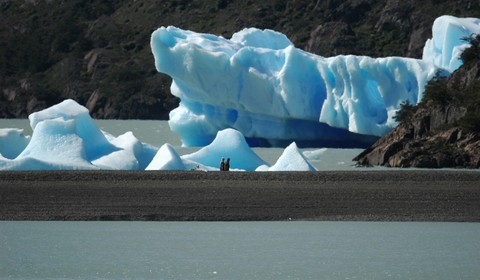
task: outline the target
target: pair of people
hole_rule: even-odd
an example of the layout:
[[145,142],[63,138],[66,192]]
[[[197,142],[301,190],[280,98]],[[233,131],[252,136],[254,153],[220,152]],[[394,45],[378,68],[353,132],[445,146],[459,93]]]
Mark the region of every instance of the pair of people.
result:
[[226,163],[223,157],[221,160],[220,167],[220,171],[229,171],[230,165],[230,158],[227,158]]

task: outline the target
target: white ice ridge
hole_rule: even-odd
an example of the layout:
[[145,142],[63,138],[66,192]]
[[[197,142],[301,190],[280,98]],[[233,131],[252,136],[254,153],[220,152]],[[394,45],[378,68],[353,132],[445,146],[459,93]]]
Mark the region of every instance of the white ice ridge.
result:
[[[179,107],[170,113],[170,128],[180,136],[185,146],[202,146],[210,143],[218,131],[227,128],[234,128],[243,133],[250,145],[263,145],[286,146],[294,141],[300,146],[363,147],[392,129],[397,123],[392,119],[401,103],[407,100],[414,105],[421,100],[425,85],[438,71],[442,71],[443,64],[435,65],[436,60],[427,59],[435,52],[445,53],[455,48],[455,44],[447,45],[442,49],[426,50],[425,60],[396,57],[378,58],[347,55],[326,58],[297,49],[283,34],[271,30],[245,29],[233,35],[231,39],[192,32],[170,26],[160,28],[152,33],[151,44],[157,70],[172,77],[171,93],[181,99]],[[458,19],[449,16],[444,21],[455,22],[470,22],[473,27],[476,19]],[[434,39],[444,36],[434,29]]]

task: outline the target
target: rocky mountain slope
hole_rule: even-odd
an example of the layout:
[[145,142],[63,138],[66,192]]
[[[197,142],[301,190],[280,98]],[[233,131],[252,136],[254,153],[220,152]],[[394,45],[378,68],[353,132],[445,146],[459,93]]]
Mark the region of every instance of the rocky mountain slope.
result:
[[95,118],[167,119],[169,111],[178,105],[178,100],[169,94],[170,78],[155,71],[149,44],[152,31],[161,26],[174,25],[184,29],[221,35],[228,38],[233,33],[246,27],[270,28],[284,33],[300,48],[325,56],[340,54],[359,54],[373,56],[399,56],[420,57],[425,40],[431,36],[431,26],[436,16],[445,15],[480,17],[480,5],[478,1],[462,0],[451,1],[375,0],[309,0],[283,1],[279,0],[250,1],[236,0],[138,0],[134,1],[120,0],[112,1],[90,0],[0,0],[0,117],[19,118],[57,103],[65,98],[72,98],[89,109]]
[[426,88],[423,100],[416,106],[405,104],[396,116],[401,122],[396,128],[354,159],[361,166],[379,165],[397,167],[419,167],[432,168],[455,167],[480,168],[480,35],[472,41],[473,45],[462,54],[464,65],[447,78],[440,78],[430,81]]

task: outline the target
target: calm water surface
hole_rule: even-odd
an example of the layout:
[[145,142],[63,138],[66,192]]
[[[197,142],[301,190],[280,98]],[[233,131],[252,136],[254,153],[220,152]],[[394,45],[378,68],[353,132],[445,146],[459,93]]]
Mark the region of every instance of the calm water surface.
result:
[[0,279],[7,279],[325,279],[478,279],[480,272],[480,224],[470,223],[314,222],[12,222],[2,221],[0,225]]

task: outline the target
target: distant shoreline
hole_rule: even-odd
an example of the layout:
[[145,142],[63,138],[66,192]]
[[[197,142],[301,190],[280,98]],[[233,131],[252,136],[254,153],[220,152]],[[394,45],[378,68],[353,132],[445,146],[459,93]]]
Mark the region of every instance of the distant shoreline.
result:
[[415,170],[385,171],[363,171],[281,172],[211,172],[189,171],[0,171],[0,220],[52,220],[89,221],[93,220],[154,221],[272,221],[295,220],[336,221],[431,221],[480,222],[480,171]]

